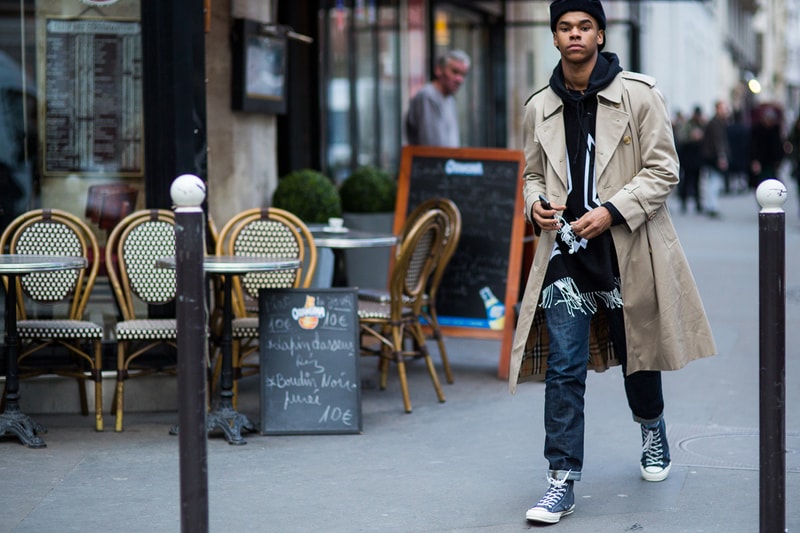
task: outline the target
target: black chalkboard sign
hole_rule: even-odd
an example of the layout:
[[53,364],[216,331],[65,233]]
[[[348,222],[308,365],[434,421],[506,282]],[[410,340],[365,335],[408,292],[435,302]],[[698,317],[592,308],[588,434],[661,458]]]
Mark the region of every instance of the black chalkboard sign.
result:
[[357,299],[357,290],[348,288],[316,289],[263,289],[259,291],[259,329],[261,396],[261,433],[266,435],[328,433],[361,433],[361,417]]
[[447,268],[437,296],[438,319],[445,334],[503,339],[500,375],[504,374],[513,331],[513,318],[505,321],[505,311],[510,313],[518,298],[524,227],[522,192],[523,152],[513,150],[474,148],[457,149],[413,146],[403,148],[395,218],[395,232],[399,231],[408,213],[423,201],[435,197],[449,198],[458,206],[462,216],[462,234],[458,247]]

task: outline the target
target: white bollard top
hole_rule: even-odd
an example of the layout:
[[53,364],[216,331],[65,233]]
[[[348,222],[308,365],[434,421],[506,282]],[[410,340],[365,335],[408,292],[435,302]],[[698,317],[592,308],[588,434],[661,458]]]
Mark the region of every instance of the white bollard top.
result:
[[199,207],[205,199],[206,193],[206,188],[204,183],[198,176],[190,174],[184,174],[177,177],[173,182],[170,189],[172,199],[177,208],[186,207]]
[[776,179],[770,179],[762,181],[756,190],[756,196],[758,203],[762,206],[761,213],[783,213],[782,205],[784,204],[787,198],[787,190],[784,184],[780,181]]

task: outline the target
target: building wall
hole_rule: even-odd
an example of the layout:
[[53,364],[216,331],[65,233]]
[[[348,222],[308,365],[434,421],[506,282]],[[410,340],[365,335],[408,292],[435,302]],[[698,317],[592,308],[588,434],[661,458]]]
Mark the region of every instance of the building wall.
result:
[[[700,106],[707,116],[712,114],[715,100],[725,100],[735,108],[743,103],[742,72],[750,65],[760,65],[757,50],[751,0],[712,0],[701,2],[693,0],[666,2],[640,2],[640,71],[657,79],[658,87],[665,96],[670,113],[682,112],[687,116],[695,106]],[[521,148],[522,106],[529,95],[547,84],[552,70],[559,57],[553,46],[549,23],[548,2],[507,2],[507,19],[510,25],[506,42],[509,50],[508,77],[509,148]],[[604,5],[608,22],[605,49],[618,54],[623,68],[632,69],[631,28],[627,21],[637,20],[632,3],[607,0]],[[767,28],[776,28],[773,19],[785,0],[763,0],[771,8],[764,13]],[[768,63],[770,72],[782,72],[785,63],[772,45]],[[779,32],[774,32],[777,40],[783,39]]]
[[214,0],[211,4],[211,27],[206,39],[206,55],[208,134],[208,186],[209,212],[218,228],[239,212],[251,208],[268,206],[277,183],[276,132],[276,117],[272,115],[231,111],[231,58],[230,35],[233,18],[246,18],[263,22],[272,22],[272,2],[261,0]]

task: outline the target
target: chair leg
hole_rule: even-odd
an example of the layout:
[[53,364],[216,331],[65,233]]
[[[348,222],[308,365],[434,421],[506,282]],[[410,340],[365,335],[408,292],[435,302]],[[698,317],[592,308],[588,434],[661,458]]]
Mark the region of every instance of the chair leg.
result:
[[124,380],[127,373],[127,368],[125,364],[125,343],[118,340],[117,382],[116,384],[115,401],[116,410],[115,423],[115,431],[119,432],[123,431],[123,419],[124,397]]
[[102,391],[102,344],[100,340],[93,341],[94,359],[95,359],[94,366],[92,373],[94,379],[95,393],[95,421],[96,431],[103,431],[104,429],[102,405],[103,396]]
[[398,358],[397,361],[397,366],[403,401],[404,407],[406,413],[411,413],[412,409],[408,387],[405,363],[400,352],[395,352]]
[[83,377],[79,378],[76,378],[78,389],[80,405],[81,412],[82,416],[88,416],[88,402],[86,388],[86,379]]
[[385,347],[381,347],[381,352],[379,355],[379,365],[380,377],[379,384],[380,390],[384,390],[387,388],[388,380],[388,375],[390,363],[390,359],[391,355]]
[[445,397],[441,388],[435,368],[433,361],[430,355],[426,355],[425,358],[426,364],[434,386],[438,399],[440,403],[445,403]]
[[[86,388],[85,360],[76,354],[81,352],[82,347],[80,342],[75,340],[67,340],[65,341],[48,341],[47,345],[62,346],[68,349],[71,359],[75,362],[76,368],[75,378],[79,397],[80,411],[82,416],[88,416],[88,400]],[[94,362],[91,367],[94,368]]]
[[391,337],[393,345],[392,357],[397,366],[404,407],[406,413],[412,413],[412,408],[408,387],[406,368],[403,353],[403,344],[404,334],[402,325],[392,325],[391,330]]
[[449,384],[453,384],[454,380],[449,361],[443,335],[442,334],[435,311],[431,310],[429,316],[427,317],[433,332],[433,336],[437,343],[446,379]]
[[418,344],[418,348],[425,359],[426,365],[435,389],[439,402],[444,403],[445,399],[436,371],[435,366],[426,345],[424,335],[424,334],[418,324],[409,328],[411,332]]
[[115,429],[116,432],[123,432],[123,423],[124,383],[124,379],[118,378],[116,386],[116,406]]

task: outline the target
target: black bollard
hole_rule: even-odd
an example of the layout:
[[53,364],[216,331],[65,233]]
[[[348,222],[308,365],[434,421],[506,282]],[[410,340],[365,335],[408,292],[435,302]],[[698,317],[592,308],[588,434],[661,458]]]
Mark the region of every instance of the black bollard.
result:
[[779,180],[766,180],[758,186],[757,197],[762,209],[759,215],[759,366],[760,412],[759,436],[760,452],[760,533],[785,532],[785,315],[785,214],[781,207],[786,199],[786,188]]
[[180,481],[181,511],[181,531],[185,533],[209,532],[208,506],[207,432],[206,423],[206,324],[203,262],[205,243],[203,210],[200,206],[205,196],[205,187],[201,179],[192,175],[181,175],[172,183],[171,192],[173,201],[176,205],[176,253],[178,382]]

